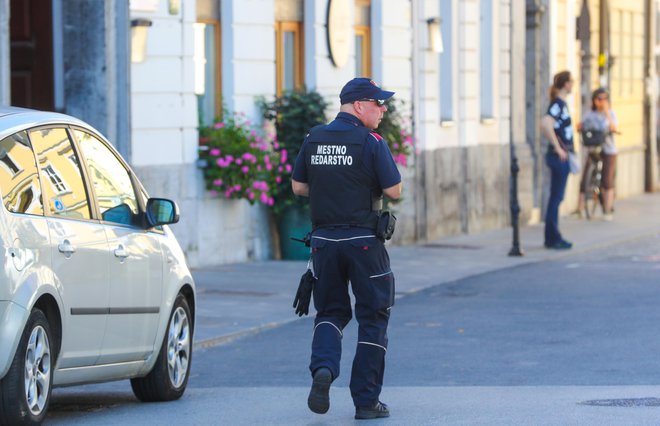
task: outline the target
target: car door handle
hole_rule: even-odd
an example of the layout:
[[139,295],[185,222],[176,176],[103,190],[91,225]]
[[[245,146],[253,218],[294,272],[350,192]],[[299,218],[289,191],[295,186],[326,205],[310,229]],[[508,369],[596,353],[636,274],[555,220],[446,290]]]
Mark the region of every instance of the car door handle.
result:
[[123,261],[125,259],[129,256],[129,254],[125,249],[123,245],[119,245],[114,251],[114,256],[118,258]]
[[58,250],[66,256],[68,257],[72,255],[76,251],[75,247],[71,244],[69,240],[64,240],[63,242],[58,245]]

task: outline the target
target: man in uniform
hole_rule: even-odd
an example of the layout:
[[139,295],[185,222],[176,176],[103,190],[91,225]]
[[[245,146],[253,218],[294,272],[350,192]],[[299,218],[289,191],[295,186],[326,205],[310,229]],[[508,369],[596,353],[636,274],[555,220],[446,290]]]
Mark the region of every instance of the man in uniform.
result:
[[355,315],[359,325],[357,347],[351,373],[350,388],[356,411],[355,419],[367,419],[389,417],[388,407],[379,401],[383,379],[385,354],[387,349],[387,326],[394,299],[394,278],[382,237],[376,235],[383,195],[398,200],[402,191],[401,177],[386,142],[374,132],[387,109],[383,102],[395,93],[383,90],[368,78],[355,78],[345,85],[340,94],[341,110],[331,123],[313,128],[305,139],[295,163],[292,179],[292,189],[295,194],[309,197],[312,225],[311,245],[315,280],[313,298],[317,314],[315,319],[310,368],[313,380],[307,404],[313,412],[323,414],[329,410],[329,385],[339,376],[342,332],[352,316],[348,286],[349,280],[356,300]]

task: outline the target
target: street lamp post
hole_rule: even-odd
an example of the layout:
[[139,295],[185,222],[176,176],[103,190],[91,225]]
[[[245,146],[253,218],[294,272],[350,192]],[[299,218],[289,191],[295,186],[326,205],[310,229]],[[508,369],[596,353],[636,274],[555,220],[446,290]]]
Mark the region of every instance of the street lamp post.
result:
[[511,222],[513,230],[513,238],[512,247],[509,252],[509,256],[523,256],[523,253],[520,247],[519,222],[520,208],[518,197],[518,189],[517,185],[519,168],[518,163],[518,159],[516,153],[514,140],[512,139],[510,143],[510,158],[511,162],[510,171],[510,200]]

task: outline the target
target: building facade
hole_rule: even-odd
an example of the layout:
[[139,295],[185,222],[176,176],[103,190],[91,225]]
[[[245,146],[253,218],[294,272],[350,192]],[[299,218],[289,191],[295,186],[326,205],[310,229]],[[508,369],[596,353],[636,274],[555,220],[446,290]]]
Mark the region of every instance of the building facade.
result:
[[[369,76],[402,101],[416,145],[411,167],[404,168],[404,199],[396,208],[398,219],[395,243],[427,242],[449,235],[507,227],[510,223],[511,157],[520,165],[518,184],[523,224],[542,220],[543,202],[547,189],[543,144],[537,126],[548,102],[547,92],[553,72],[569,68],[584,87],[595,88],[604,77],[599,65],[601,6],[597,1],[563,0],[137,0],[110,3],[102,0],[0,0],[0,102],[64,111],[89,122],[110,138],[132,165],[151,194],[175,199],[181,207],[181,223],[173,227],[193,267],[269,258],[275,254],[272,217],[263,206],[212,197],[205,189],[198,163],[198,129],[223,112],[243,113],[254,122],[261,121],[256,97],[270,99],[286,90],[305,87],[319,91],[330,103],[328,120],[339,110],[338,94],[344,83],[355,76]],[[658,157],[647,146],[651,137],[655,142],[655,114],[648,116],[649,81],[656,81],[655,66],[644,65],[654,53],[656,32],[644,26],[648,6],[657,11],[656,0],[637,2],[609,0],[607,33],[612,57],[607,78],[622,128],[616,196],[623,197],[651,189],[658,176],[648,176]],[[31,91],[19,66],[21,56],[46,58],[46,79],[53,83],[44,90]],[[35,20],[41,10],[41,34],[34,34],[11,21],[20,15]],[[588,53],[574,34],[583,32],[584,6],[589,10]],[[563,212],[576,208],[577,179],[572,178]],[[577,92],[572,101],[574,116],[578,119],[585,100]]]

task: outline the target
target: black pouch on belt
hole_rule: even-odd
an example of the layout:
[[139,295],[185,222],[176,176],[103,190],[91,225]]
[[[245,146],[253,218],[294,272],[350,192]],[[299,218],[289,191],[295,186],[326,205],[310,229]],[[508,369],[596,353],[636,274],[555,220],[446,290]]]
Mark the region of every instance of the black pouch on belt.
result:
[[384,210],[379,214],[376,230],[376,236],[383,241],[391,239],[395,229],[396,222],[396,218],[390,211]]

